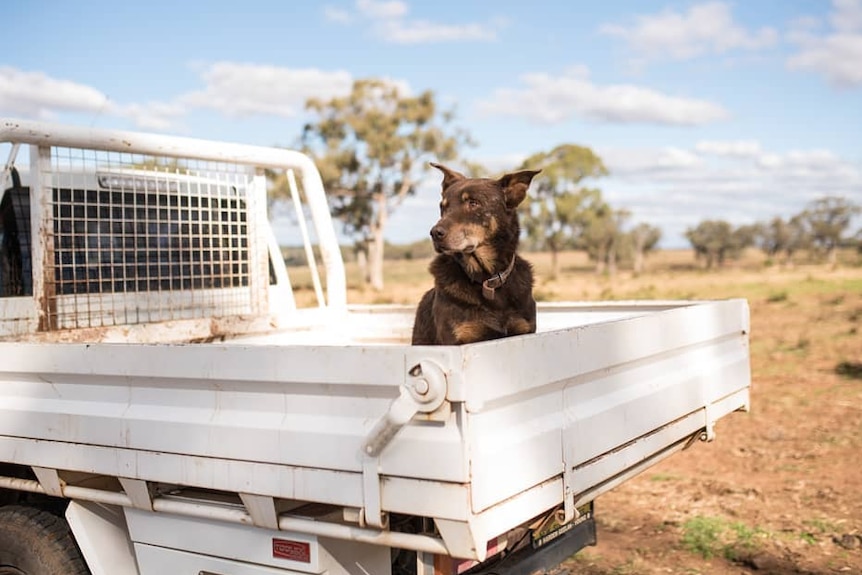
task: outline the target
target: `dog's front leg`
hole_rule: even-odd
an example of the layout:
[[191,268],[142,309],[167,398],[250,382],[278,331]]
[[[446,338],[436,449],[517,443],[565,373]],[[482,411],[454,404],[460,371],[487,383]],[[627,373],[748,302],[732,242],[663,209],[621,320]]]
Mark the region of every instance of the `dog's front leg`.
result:
[[535,333],[536,329],[536,323],[535,319],[529,320],[531,319],[520,317],[511,317],[506,324],[506,331],[508,335],[520,335],[532,333]]
[[462,344],[495,339],[505,337],[509,334],[504,326],[492,318],[480,318],[482,319],[465,320],[452,324],[449,330],[453,339],[453,344]]

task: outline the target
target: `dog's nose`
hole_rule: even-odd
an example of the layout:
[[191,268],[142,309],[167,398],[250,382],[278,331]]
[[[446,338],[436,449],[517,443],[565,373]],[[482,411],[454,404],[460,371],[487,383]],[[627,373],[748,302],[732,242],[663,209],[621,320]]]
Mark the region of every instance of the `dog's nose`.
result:
[[433,240],[440,240],[444,238],[446,234],[446,229],[440,225],[436,225],[431,229],[430,233]]

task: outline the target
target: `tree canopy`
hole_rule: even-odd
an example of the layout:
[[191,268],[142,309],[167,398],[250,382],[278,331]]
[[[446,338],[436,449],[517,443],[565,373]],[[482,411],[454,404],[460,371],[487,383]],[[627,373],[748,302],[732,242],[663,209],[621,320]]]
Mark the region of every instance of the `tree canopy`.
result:
[[830,264],[835,265],[836,261],[836,252],[854,216],[860,212],[860,207],[842,197],[829,196],[813,200],[801,215],[808,226],[811,241],[814,247],[824,252]]
[[364,277],[376,289],[383,289],[384,232],[390,215],[408,195],[414,193],[416,184],[428,167],[428,161],[450,161],[458,157],[462,147],[471,142],[467,133],[453,126],[454,112],[440,110],[433,92],[429,90],[414,96],[406,95],[393,83],[378,79],[359,79],[353,83],[351,94],[326,100],[313,98],[307,101],[306,109],[314,118],[303,128],[302,149],[315,160],[331,200],[333,215],[343,223],[345,232],[354,238],[359,259],[365,266]]
[[533,247],[550,250],[552,258],[552,277],[558,274],[558,253],[567,246],[571,246],[582,234],[596,211],[606,209],[600,190],[581,187],[581,182],[588,178],[596,178],[609,174],[607,169],[599,156],[589,148],[573,144],[562,144],[547,152],[539,152],[527,158],[521,165],[521,169],[541,169],[530,190],[530,194],[524,214],[524,226]]
[[757,224],[756,243],[769,258],[775,258],[782,256],[785,264],[791,264],[794,253],[807,247],[810,242],[806,224],[801,215],[796,215],[786,220],[779,216],[773,217],[769,222]]
[[707,268],[723,265],[727,259],[736,257],[744,248],[754,244],[754,228],[750,226],[742,226],[735,228],[728,222],[723,220],[704,220],[694,227],[686,230],[685,234],[695,252],[696,256],[703,261]]

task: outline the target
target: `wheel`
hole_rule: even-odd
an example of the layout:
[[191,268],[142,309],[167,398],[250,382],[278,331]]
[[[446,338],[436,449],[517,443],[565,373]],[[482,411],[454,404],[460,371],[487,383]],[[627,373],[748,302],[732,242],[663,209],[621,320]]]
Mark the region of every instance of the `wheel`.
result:
[[42,510],[34,508],[13,505],[0,508],[0,575],[89,575],[89,571],[73,538],[68,525],[64,519]]

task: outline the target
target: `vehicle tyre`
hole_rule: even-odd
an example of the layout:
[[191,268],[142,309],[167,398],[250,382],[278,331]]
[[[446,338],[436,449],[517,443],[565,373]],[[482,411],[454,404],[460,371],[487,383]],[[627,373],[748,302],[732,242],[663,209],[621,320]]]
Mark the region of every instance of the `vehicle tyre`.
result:
[[13,505],[0,508],[0,575],[89,575],[89,571],[73,538],[67,522],[62,518],[45,511],[34,508]]

